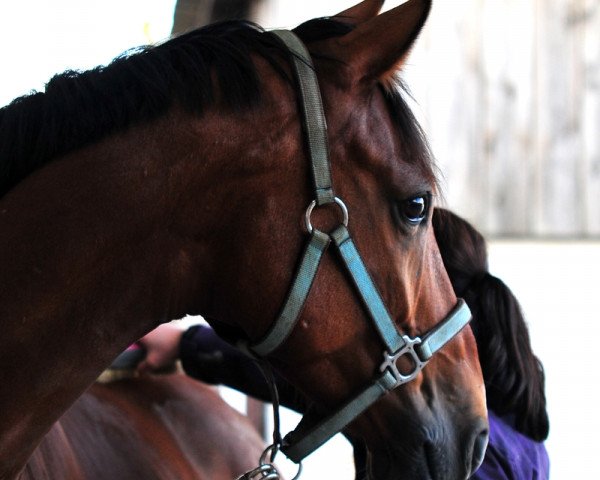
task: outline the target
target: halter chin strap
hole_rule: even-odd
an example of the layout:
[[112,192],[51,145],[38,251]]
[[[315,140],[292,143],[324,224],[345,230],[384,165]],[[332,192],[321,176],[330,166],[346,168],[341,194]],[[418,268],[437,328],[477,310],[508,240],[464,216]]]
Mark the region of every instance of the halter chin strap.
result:
[[[425,366],[431,357],[467,325],[471,317],[470,310],[461,298],[452,312],[433,329],[421,338],[401,335],[385,306],[348,231],[348,212],[343,202],[334,195],[331,178],[326,125],[318,83],[309,53],[297,36],[288,30],[272,31],[283,41],[292,55],[295,73],[300,87],[303,117],[310,154],[315,191],[315,198],[306,211],[306,226],[310,236],[292,285],[279,316],[266,336],[256,343],[241,347],[255,356],[264,357],[281,347],[292,331],[304,306],[314,280],[323,254],[332,242],[337,249],[363,303],[385,347],[379,376],[361,392],[332,414],[313,422],[304,418],[298,428],[284,438],[281,450],[293,461],[298,463],[345,427],[382,396],[397,387],[414,379]],[[341,210],[343,218],[341,225],[328,234],[313,228],[309,218],[314,207],[335,203]],[[402,373],[397,366],[397,360],[404,356],[411,360],[413,370]]]

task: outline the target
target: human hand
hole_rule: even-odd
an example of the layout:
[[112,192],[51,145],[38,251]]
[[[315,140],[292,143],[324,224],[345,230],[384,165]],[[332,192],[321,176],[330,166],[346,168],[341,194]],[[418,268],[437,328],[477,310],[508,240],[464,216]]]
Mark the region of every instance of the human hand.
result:
[[146,350],[146,356],[144,360],[138,364],[137,370],[143,373],[162,369],[172,366],[178,358],[181,338],[186,328],[173,322],[160,325],[137,342]]

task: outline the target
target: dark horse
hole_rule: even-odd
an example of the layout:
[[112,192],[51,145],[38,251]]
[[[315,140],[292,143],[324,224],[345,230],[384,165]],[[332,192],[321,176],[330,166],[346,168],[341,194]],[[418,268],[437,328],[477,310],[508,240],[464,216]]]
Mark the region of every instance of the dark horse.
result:
[[[341,411],[334,426],[366,444],[376,479],[464,479],[480,464],[487,439],[485,392],[474,339],[470,328],[455,328],[465,311],[455,295],[441,261],[431,226],[431,204],[436,188],[432,164],[420,130],[393,81],[430,11],[430,1],[412,0],[379,16],[381,0],[367,0],[334,18],[308,22],[295,31],[311,52],[329,130],[319,151],[328,157],[336,192],[349,209],[349,226],[339,224],[337,208],[317,207],[311,220],[316,226],[309,238],[300,219],[315,196],[311,179],[312,148],[308,149],[289,51],[278,36],[244,23],[222,24],[195,31],[160,45],[123,56],[109,66],[82,73],[69,72],[51,79],[44,92],[21,98],[0,111],[0,295],[2,392],[0,398],[0,479],[16,479],[50,428],[120,351],[162,322],[189,314],[201,314],[229,338],[260,344],[280,312],[287,311],[289,285],[299,286],[294,276],[315,244],[305,248],[306,238],[320,241],[322,261],[283,346],[268,354],[268,361],[319,407],[317,419]],[[346,401],[372,395],[369,408],[362,402],[351,422]],[[316,193],[319,206],[332,199]],[[296,65],[310,62],[294,53]],[[400,386],[405,372],[411,381]],[[322,251],[329,242],[333,253]]]

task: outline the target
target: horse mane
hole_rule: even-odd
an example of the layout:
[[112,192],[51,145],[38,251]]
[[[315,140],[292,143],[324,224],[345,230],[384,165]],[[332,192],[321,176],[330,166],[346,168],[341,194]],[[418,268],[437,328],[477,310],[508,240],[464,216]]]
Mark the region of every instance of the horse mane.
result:
[[[109,135],[164,115],[175,104],[193,114],[200,115],[208,107],[218,102],[220,107],[234,111],[251,108],[260,102],[261,83],[252,55],[262,56],[283,77],[292,82],[283,65],[288,52],[279,39],[250,22],[237,20],[213,24],[176,37],[162,44],[129,50],[108,64],[86,71],[67,71],[51,78],[43,92],[35,92],[18,98],[0,110],[0,198],[28,175],[54,159],[101,140]],[[421,131],[399,91],[387,89],[386,94],[391,111],[407,150],[406,158],[419,163],[427,173],[431,171],[429,151]],[[328,19],[316,19],[301,25],[295,31],[306,42],[342,35],[353,29],[349,25]]]
[[[0,110],[0,197],[25,177],[51,160],[98,141],[111,134],[163,115],[176,103],[185,110],[198,115],[217,101],[225,108],[239,110],[250,107],[260,101],[260,82],[251,55],[257,54],[265,58],[283,75],[283,70],[276,58],[282,51],[280,43],[273,35],[265,35],[258,25],[243,21],[228,21],[194,30],[156,46],[141,47],[127,51],[109,64],[86,71],[67,71],[51,78],[43,92],[35,92],[19,98]],[[218,88],[213,85],[211,71],[217,80]],[[224,92],[216,99],[216,91]]]
[[511,417],[517,430],[536,441],[545,441],[549,432],[549,420],[546,408],[544,367],[533,352],[526,322],[516,297],[502,281],[488,272],[486,243],[482,235],[467,222],[447,210],[436,208],[433,217],[434,231],[444,263],[457,296],[465,298],[474,315],[471,324],[476,341],[485,384],[488,407],[499,415]]

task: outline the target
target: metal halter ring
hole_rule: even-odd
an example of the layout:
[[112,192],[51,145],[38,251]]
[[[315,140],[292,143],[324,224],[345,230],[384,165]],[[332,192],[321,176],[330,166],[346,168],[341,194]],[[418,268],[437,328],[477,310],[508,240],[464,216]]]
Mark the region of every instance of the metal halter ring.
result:
[[[316,205],[316,200],[313,200],[308,207],[305,214],[305,222],[306,228],[309,234],[312,234],[313,228],[311,222],[311,215],[313,210]],[[347,208],[343,201],[339,197],[334,197],[334,201],[339,207],[342,213],[343,217],[342,223],[347,228],[349,217]]]

